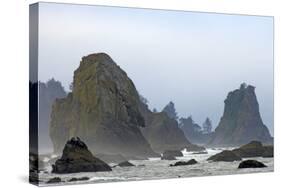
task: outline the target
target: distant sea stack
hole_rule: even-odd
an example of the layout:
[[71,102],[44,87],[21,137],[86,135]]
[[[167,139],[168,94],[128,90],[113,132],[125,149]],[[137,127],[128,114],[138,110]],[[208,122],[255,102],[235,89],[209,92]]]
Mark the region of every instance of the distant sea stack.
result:
[[114,154],[121,154],[124,156],[156,156],[150,145],[141,133],[140,128],[145,126],[145,121],[139,110],[140,99],[137,91],[132,81],[122,69],[112,60],[110,56],[104,53],[97,53],[83,57],[78,68],[74,73],[73,90],[66,98],[56,100],[53,106],[51,117],[50,134],[54,146],[55,152],[61,152],[65,142],[70,138],[74,136],[78,136],[87,143],[90,150],[95,153]]
[[272,143],[273,139],[270,134],[268,129],[263,123],[260,114],[259,109],[259,105],[256,96],[255,91],[255,87],[251,86],[252,85],[241,84],[240,88],[233,91],[229,93],[224,103],[225,103],[224,112],[218,126],[215,130],[214,136],[208,145],[219,146],[235,146],[244,144],[248,143],[253,140],[261,141],[263,143]]
[[43,82],[39,82],[39,127],[38,125],[39,132],[38,130],[39,136],[39,149],[43,152],[52,152],[53,150],[52,143],[49,134],[49,130],[50,118],[53,102],[57,99],[66,97],[67,94],[62,86],[62,84],[58,81],[52,78],[53,79],[51,79],[45,83]]
[[190,145],[190,142],[186,139],[182,130],[178,127],[178,122],[174,119],[169,117],[166,112],[151,112],[146,104],[142,103],[140,107],[141,111],[142,114],[145,120],[146,126],[141,128],[143,134],[148,141],[151,145],[152,149],[157,152],[162,153],[166,150],[180,150],[184,148],[189,145]]

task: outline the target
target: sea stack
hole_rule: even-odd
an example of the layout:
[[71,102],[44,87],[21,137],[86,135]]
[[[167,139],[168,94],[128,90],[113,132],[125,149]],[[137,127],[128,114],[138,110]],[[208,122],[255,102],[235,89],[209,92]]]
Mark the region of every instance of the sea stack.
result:
[[78,136],[87,143],[89,148],[97,153],[112,154],[121,154],[124,156],[157,156],[155,152],[151,149],[150,145],[142,134],[139,127],[145,127],[145,121],[139,110],[140,99],[137,91],[132,81],[122,69],[112,60],[110,56],[104,53],[97,53],[83,57],[78,68],[74,73],[73,90],[64,98],[56,100],[52,109],[50,130],[50,134],[54,147],[55,152],[60,152],[65,142],[70,138],[74,136]]
[[162,153],[167,150],[181,150],[185,148],[191,144],[186,138],[184,135],[183,131],[178,127],[178,124],[176,120],[168,116],[166,112],[151,112],[146,104],[142,103],[140,106],[140,111],[144,118],[146,126],[141,128],[143,134],[148,141],[150,143],[153,150],[159,153]]
[[263,143],[272,143],[273,139],[270,134],[268,128],[264,125],[259,112],[259,106],[255,92],[255,87],[250,85],[241,84],[240,88],[233,91],[229,93],[224,103],[225,103],[224,112],[218,126],[215,130],[214,135],[209,144],[213,146],[235,146],[249,143],[250,141],[255,140],[259,141]]

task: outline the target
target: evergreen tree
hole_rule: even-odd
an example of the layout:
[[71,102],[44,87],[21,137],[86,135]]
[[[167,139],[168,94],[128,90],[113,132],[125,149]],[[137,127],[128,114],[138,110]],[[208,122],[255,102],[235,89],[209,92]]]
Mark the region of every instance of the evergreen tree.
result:
[[165,109],[161,110],[166,113],[171,119],[175,119],[176,120],[178,119],[177,112],[176,112],[174,103],[171,101],[163,108]]
[[203,132],[204,134],[208,134],[212,132],[212,124],[211,120],[207,117],[204,123],[203,124]]

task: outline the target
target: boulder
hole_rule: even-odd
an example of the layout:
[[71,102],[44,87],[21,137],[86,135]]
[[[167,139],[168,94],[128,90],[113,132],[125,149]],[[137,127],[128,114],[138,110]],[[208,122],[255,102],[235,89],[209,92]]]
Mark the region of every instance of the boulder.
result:
[[267,167],[267,166],[260,162],[255,160],[245,160],[247,161],[242,161],[239,165],[238,167],[239,169],[244,168],[262,168]]
[[67,141],[67,142],[63,150],[63,153],[61,158],[56,161],[54,165],[52,165],[52,173],[64,174],[65,173],[89,172],[106,171],[111,171],[111,167],[107,164],[101,160],[93,156],[84,142],[83,142],[78,138],[72,138],[71,140]]
[[241,157],[240,157],[233,152],[228,150],[225,150],[208,158],[207,160],[216,161],[220,161],[229,162],[238,161],[242,160]]
[[192,159],[186,162],[187,161],[179,161],[174,164],[169,165],[172,166],[170,167],[177,166],[192,165],[199,163],[194,159]]

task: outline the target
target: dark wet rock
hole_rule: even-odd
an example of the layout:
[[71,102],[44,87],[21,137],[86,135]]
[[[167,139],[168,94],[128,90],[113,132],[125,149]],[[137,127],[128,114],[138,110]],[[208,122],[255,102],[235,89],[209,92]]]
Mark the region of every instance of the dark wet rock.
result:
[[141,132],[140,128],[146,126],[145,121],[139,109],[140,102],[139,95],[132,80],[128,76],[112,59],[110,56],[104,53],[97,53],[83,57],[78,68],[74,71],[73,90],[64,98],[58,99],[54,102],[51,115],[50,132],[50,136],[54,145],[55,152],[60,152],[70,136],[78,136],[86,142],[91,151],[98,153],[117,154],[121,154],[124,156],[141,156],[150,157],[159,156],[152,150],[150,145]]
[[251,141],[251,142],[247,144],[242,146],[239,148],[233,150],[234,153],[243,158],[256,157],[273,157],[273,146],[263,146],[261,142],[257,141]]
[[62,157],[56,161],[54,165],[52,167],[52,173],[56,173],[60,174],[67,173],[88,172],[107,171],[111,171],[111,167],[107,164],[101,160],[93,156],[84,142],[83,142],[78,138],[72,138],[71,140],[67,141],[63,151]]
[[228,150],[225,150],[208,158],[207,160],[216,161],[222,161],[227,162],[240,161],[242,160],[241,157],[240,157],[233,152]]
[[245,160],[247,161],[243,161],[239,164],[238,168],[262,168],[267,167],[267,166],[260,162],[255,160]]
[[237,89],[229,93],[224,103],[225,103],[224,112],[218,126],[215,130],[214,135],[209,144],[213,146],[235,146],[249,143],[250,141],[255,140],[268,144],[273,144],[273,139],[270,134],[268,128],[264,125],[259,112],[259,106],[255,92],[255,87],[250,85],[242,84],[239,89]]
[[82,177],[78,178],[74,177],[75,178],[71,178],[71,179],[67,181],[69,182],[82,181],[86,181],[90,179],[89,177]]
[[57,177],[55,177],[50,179],[46,182],[49,184],[55,183],[59,183],[62,182],[61,178]]
[[202,146],[199,146],[194,144],[190,144],[184,148],[186,148],[186,151],[191,152],[193,151],[196,152],[206,151],[206,148]]
[[199,163],[194,159],[192,159],[188,161],[179,161],[174,164],[169,165],[172,166],[170,167],[177,166],[192,165]]
[[135,166],[135,165],[127,161],[125,161],[120,163],[116,166],[123,167],[128,167]]

